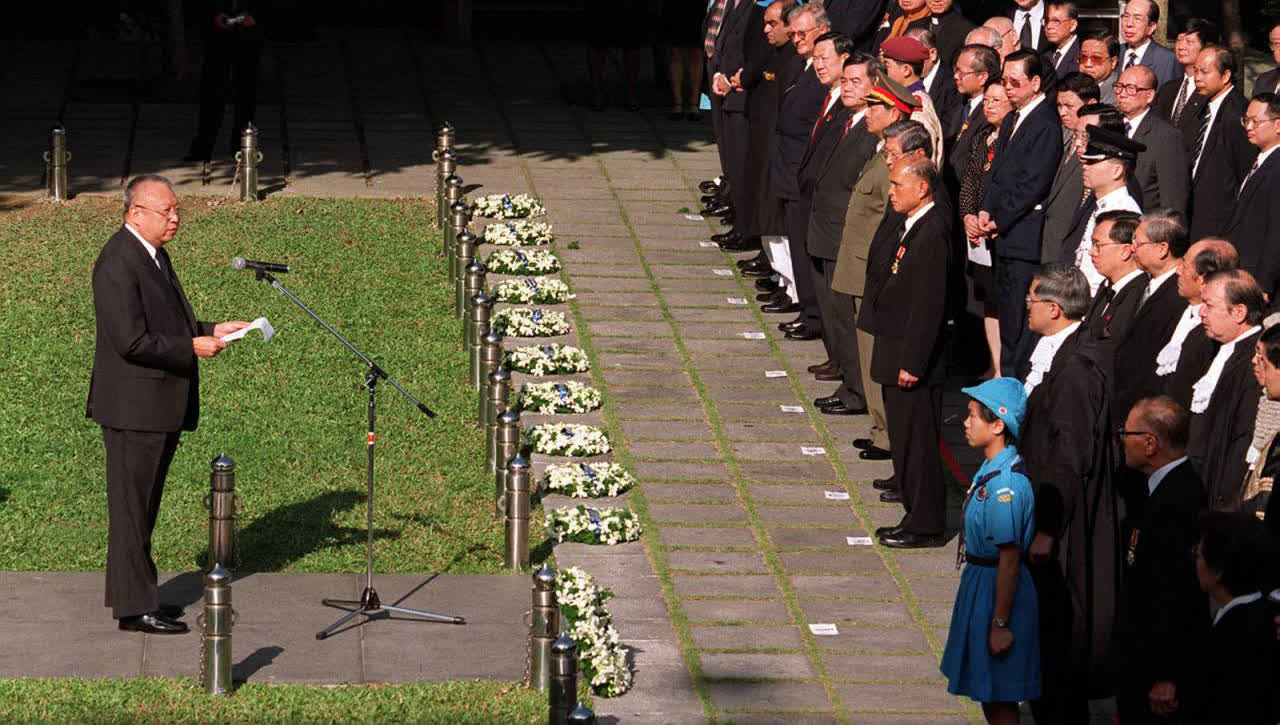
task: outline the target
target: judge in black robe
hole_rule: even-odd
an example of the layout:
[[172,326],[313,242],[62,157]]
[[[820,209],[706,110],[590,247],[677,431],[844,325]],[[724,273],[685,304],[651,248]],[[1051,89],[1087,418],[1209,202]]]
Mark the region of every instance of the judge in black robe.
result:
[[1187,336],[1182,345],[1176,369],[1163,380],[1163,394],[1168,395],[1184,407],[1190,408],[1193,386],[1207,371],[1219,347],[1219,343],[1208,338],[1203,327],[1198,325]]
[[1121,421],[1135,402],[1141,398],[1160,394],[1162,380],[1156,373],[1156,357],[1171,337],[1179,319],[1186,310],[1188,302],[1178,295],[1176,276],[1164,279],[1157,290],[1138,306],[1127,334],[1115,343],[1113,421]]
[[1215,510],[1233,510],[1241,506],[1245,477],[1248,467],[1246,456],[1252,441],[1261,391],[1252,370],[1252,361],[1259,332],[1254,333],[1237,341],[1218,378],[1206,408],[1192,417],[1192,441],[1188,454],[1207,487],[1209,507]]

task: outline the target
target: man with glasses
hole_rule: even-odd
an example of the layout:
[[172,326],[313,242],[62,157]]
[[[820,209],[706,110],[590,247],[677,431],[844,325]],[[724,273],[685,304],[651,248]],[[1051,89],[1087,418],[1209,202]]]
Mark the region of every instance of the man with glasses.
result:
[[1121,34],[1126,45],[1121,66],[1122,71],[1137,65],[1149,66],[1156,74],[1161,85],[1179,77],[1180,73],[1180,65],[1173,51],[1155,41],[1153,37],[1159,23],[1160,9],[1153,0],[1129,0],[1120,18]]
[[1222,46],[1210,46],[1202,50],[1196,62],[1195,82],[1197,93],[1205,99],[1194,125],[1196,130],[1191,142],[1191,235],[1193,239],[1221,235],[1229,222],[1237,194],[1257,155],[1257,150],[1249,144],[1242,120],[1248,104],[1237,85],[1238,64],[1234,53]]
[[1084,134],[1078,137],[1084,142],[1079,146],[1083,185],[1092,200],[1087,197],[1080,211],[1089,213],[1083,225],[1073,224],[1073,229],[1081,229],[1079,237],[1071,236],[1064,240],[1061,260],[1073,263],[1082,270],[1089,281],[1092,294],[1097,294],[1106,280],[1106,276],[1094,266],[1092,259],[1092,243],[1096,227],[1105,213],[1121,211],[1140,215],[1141,209],[1129,191],[1127,183],[1138,154],[1146,148],[1124,136],[1123,132],[1117,132],[1103,126],[1085,124],[1084,117],[1098,114],[1095,107],[1085,106],[1079,113]]
[[[1257,77],[1253,89],[1254,94],[1266,92],[1280,94],[1280,66],[1261,74]],[[1280,23],[1276,23],[1271,29],[1268,37],[1269,45],[1273,60],[1276,64],[1280,65]]]
[[97,331],[86,414],[101,426],[106,454],[107,498],[109,521],[105,600],[121,630],[157,634],[186,633],[187,625],[177,620],[182,607],[162,604],[158,598],[156,567],[151,556],[151,536],[159,510],[165,479],[182,430],[195,430],[199,418],[198,358],[212,358],[227,346],[220,338],[248,326],[244,321],[213,323],[197,321],[164,247],[175,238],[180,222],[178,201],[167,179],[147,174],[131,179],[124,192],[123,226],[111,236],[98,257],[91,275]]
[[1182,134],[1171,124],[1151,111],[1155,98],[1156,74],[1145,65],[1136,65],[1122,72],[1114,86],[1117,108],[1124,116],[1125,133],[1131,139],[1144,145],[1147,149],[1138,155],[1133,176],[1142,192],[1141,205],[1146,208],[1170,208],[1185,213],[1189,194],[1189,163]]
[[1125,525],[1122,582],[1114,633],[1116,701],[1121,723],[1190,722],[1195,719],[1182,717],[1190,707],[1198,658],[1207,627],[1207,600],[1199,587],[1190,553],[1197,540],[1197,518],[1206,501],[1201,479],[1188,460],[1186,450],[1192,435],[1187,410],[1167,396],[1139,400],[1128,413],[1124,428],[1117,432],[1126,464],[1146,477],[1146,505],[1131,514]]
[[1099,86],[1102,104],[1115,105],[1114,84],[1118,77],[1118,68],[1120,45],[1115,35],[1104,27],[1094,27],[1081,34],[1081,48],[1078,61],[1080,71],[1092,77]]
[[1052,46],[1042,54],[1050,67],[1054,68],[1056,76],[1060,78],[1078,70],[1079,66],[1080,43],[1076,34],[1078,27],[1078,8],[1073,0],[1058,0],[1049,2],[1046,7],[1044,22],[1044,36]]
[[1139,214],[1124,210],[1114,210],[1101,214],[1093,231],[1089,252],[1092,265],[1105,279],[1093,298],[1086,320],[1086,326],[1090,333],[1112,345],[1125,338],[1150,280],[1138,265],[1133,245],[1135,233],[1140,221]]
[[1280,142],[1280,96],[1265,91],[1253,97],[1242,120],[1249,142],[1258,149],[1258,155],[1237,193],[1234,211],[1223,235],[1235,245],[1241,257],[1241,267],[1254,275],[1273,304],[1280,296],[1280,251],[1275,243],[1280,232],[1280,158],[1273,154]]
[[1194,138],[1195,128],[1194,123],[1204,99],[1195,92],[1194,72],[1196,61],[1200,52],[1205,46],[1219,42],[1217,26],[1210,21],[1200,18],[1190,18],[1185,23],[1182,31],[1178,33],[1174,49],[1176,58],[1183,68],[1183,73],[1173,80],[1162,83],[1157,96],[1156,106],[1161,116],[1175,125],[1181,130],[1188,145]]

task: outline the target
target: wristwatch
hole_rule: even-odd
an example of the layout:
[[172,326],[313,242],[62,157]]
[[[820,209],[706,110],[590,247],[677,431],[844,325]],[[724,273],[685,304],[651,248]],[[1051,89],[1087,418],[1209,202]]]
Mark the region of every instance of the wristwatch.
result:
[[1004,629],[1008,629],[1008,624],[1007,620],[1002,619],[998,617],[993,616],[992,621],[992,625],[998,628]]

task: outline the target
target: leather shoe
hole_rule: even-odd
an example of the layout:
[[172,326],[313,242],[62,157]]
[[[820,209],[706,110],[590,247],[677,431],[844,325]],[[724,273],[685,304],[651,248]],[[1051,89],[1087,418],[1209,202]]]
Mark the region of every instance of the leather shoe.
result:
[[[801,328],[784,333],[784,338],[788,340],[805,341],[818,339],[821,337],[820,333],[807,327],[802,326]],[[797,309],[800,306],[796,305]]]
[[705,217],[709,216],[720,217],[722,218],[732,213],[732,207],[726,204],[717,203],[704,208],[700,211],[701,215]]
[[767,278],[773,274],[772,268],[767,265],[756,265],[752,264],[740,269],[742,276],[750,278]]
[[932,548],[943,547],[946,543],[946,538],[944,534],[921,534],[904,530],[880,537],[880,543],[886,547],[902,549]]
[[780,290],[781,286],[779,282],[771,277],[756,280],[754,284],[755,288],[763,292],[772,292]]
[[824,372],[814,373],[814,379],[818,381],[843,381],[843,376],[837,371],[827,372],[829,371],[822,371]]
[[801,311],[801,306],[797,303],[790,303],[789,298],[786,303],[764,305],[760,308],[762,312],[771,313],[793,313]]
[[718,244],[721,250],[736,253],[757,251],[762,248],[758,238],[745,238],[737,241],[727,242]]
[[772,303],[780,303],[789,299],[784,291],[778,290],[765,292],[756,295],[756,301],[767,304]]
[[842,403],[837,404],[837,405],[819,408],[821,413],[829,415],[859,415],[864,414],[868,411],[865,407],[857,408],[850,407]]
[[829,359],[821,363],[811,365],[806,368],[807,372],[814,374],[830,372],[837,370],[835,363]]
[[891,458],[891,452],[874,446],[873,447],[861,450],[858,457],[863,460],[877,461],[888,460]]
[[886,536],[896,535],[901,532],[901,524],[888,526],[883,526],[876,529],[875,532],[877,538],[882,538]]
[[895,490],[899,488],[898,484],[895,478],[891,477],[884,479],[877,479],[873,480],[872,485],[873,489],[884,491],[891,490]]
[[699,190],[705,194],[711,194],[717,192],[720,187],[719,176],[717,179],[700,181],[699,186]]
[[720,217],[720,224],[723,226],[727,226],[731,227],[735,225],[736,221],[736,217],[731,207],[730,207],[726,213]]
[[777,327],[781,331],[785,332],[800,328],[800,327],[804,326],[803,318],[799,317],[795,319],[782,323],[778,323]]
[[741,235],[736,231],[732,230],[727,232],[719,233],[711,235],[710,240],[717,243],[717,244],[741,239]]
[[[758,254],[756,256],[735,260],[735,264],[739,269],[758,268],[771,269],[767,259],[762,258],[762,255]],[[771,274],[765,276],[771,276]]]
[[879,497],[880,501],[886,503],[901,503],[903,500],[901,490],[900,488],[894,488],[882,492]]
[[184,609],[181,605],[159,604],[158,613],[167,619],[173,620],[177,620],[184,615]]
[[852,441],[852,446],[856,449],[861,450],[865,450],[869,448],[875,447],[874,442],[869,438],[857,438]]
[[121,618],[118,624],[119,629],[125,631],[135,631],[150,634],[180,634],[188,632],[188,626],[184,623],[172,620],[165,617],[158,612],[154,612],[146,614]]
[[815,407],[822,408],[843,404],[837,395],[831,395],[823,397],[814,399],[813,403]]

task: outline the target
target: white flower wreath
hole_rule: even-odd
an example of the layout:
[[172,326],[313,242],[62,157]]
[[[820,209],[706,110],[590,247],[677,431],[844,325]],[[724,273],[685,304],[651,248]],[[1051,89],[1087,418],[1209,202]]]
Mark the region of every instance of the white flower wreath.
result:
[[560,260],[550,251],[542,249],[534,249],[523,251],[516,249],[499,249],[490,254],[485,263],[487,272],[493,274],[518,275],[544,275],[561,270]]
[[537,346],[522,346],[510,352],[507,359],[507,365],[512,371],[537,376],[586,372],[590,370],[590,362],[585,352],[575,347],[554,343],[549,345]]
[[500,219],[526,218],[545,215],[545,209],[538,199],[527,194],[518,194],[513,196],[506,194],[492,194],[476,198],[472,204],[472,213],[476,216]]
[[512,279],[501,281],[496,290],[497,301],[506,303],[535,304],[555,304],[564,302],[575,297],[569,291],[568,286],[561,280],[543,277],[526,277],[518,280]]
[[591,576],[578,567],[569,567],[559,572],[557,579],[557,597],[562,619],[562,631],[577,642],[581,670],[597,696],[614,697],[629,691],[633,682],[633,676],[627,664],[626,653],[606,605],[613,594],[609,589],[599,587]]
[[598,427],[581,424],[555,422],[536,425],[527,430],[527,443],[533,447],[534,452],[545,455],[578,457],[599,455],[610,452],[611,448],[607,435]]
[[482,242],[498,246],[533,246],[549,244],[553,241],[552,227],[546,223],[521,220],[513,222],[488,224],[484,229],[482,237]]
[[494,314],[491,324],[493,328],[502,330],[505,335],[516,337],[547,337],[567,334],[572,328],[564,313],[536,308],[503,308]]
[[553,509],[547,512],[545,528],[548,536],[558,542],[566,541],[589,544],[614,545],[638,540],[643,530],[638,517],[630,509],[609,507],[596,509],[581,505],[572,507]]
[[600,407],[602,400],[601,392],[595,388],[576,381],[527,383],[521,389],[518,400],[520,411],[549,414],[553,413],[569,414],[589,412]]
[[552,464],[547,467],[543,477],[542,484],[547,490],[576,498],[590,498],[602,496],[615,496],[629,489],[635,482],[634,477],[621,466],[612,462],[574,463],[572,464]]

